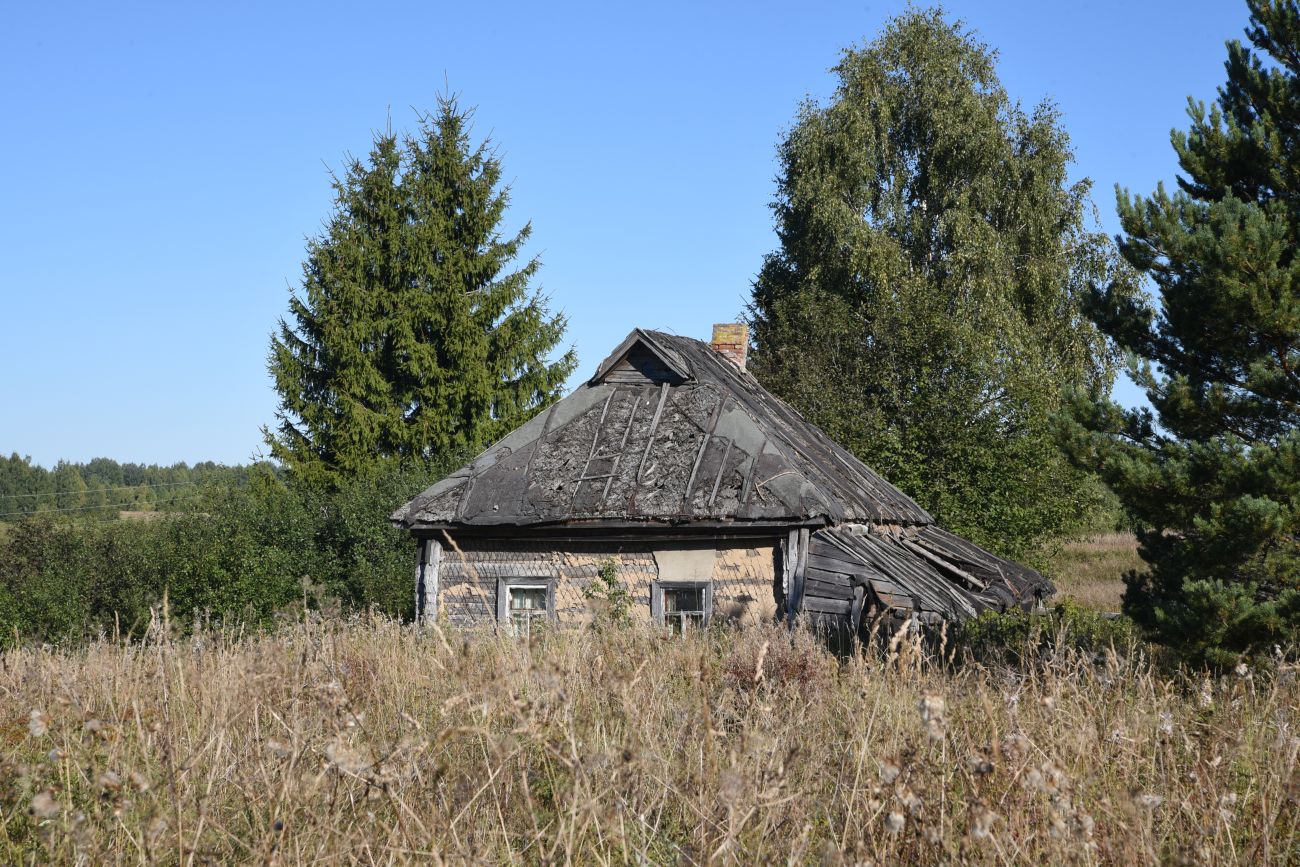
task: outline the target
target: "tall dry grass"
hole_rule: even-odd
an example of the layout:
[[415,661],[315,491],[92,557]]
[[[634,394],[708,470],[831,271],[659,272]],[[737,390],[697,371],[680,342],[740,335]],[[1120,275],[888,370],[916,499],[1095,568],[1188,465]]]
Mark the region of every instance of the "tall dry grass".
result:
[[1060,596],[1071,599],[1083,606],[1102,611],[1119,611],[1124,590],[1123,575],[1131,571],[1144,571],[1147,565],[1138,554],[1138,542],[1131,532],[1110,532],[1063,543],[1051,558],[1050,568]]
[[1297,862],[1299,689],[1290,670],[1210,681],[1161,679],[1134,654],[1085,659],[1062,653],[1023,671],[935,664],[903,640],[889,657],[838,661],[806,637],[774,628],[695,634],[683,640],[644,628],[543,634],[526,644],[488,634],[427,631],[380,623],[305,623],[245,639],[218,634],[126,644],[102,641],[78,650],[21,649],[2,656],[0,861],[5,863],[162,864],[631,863],[1272,863]]

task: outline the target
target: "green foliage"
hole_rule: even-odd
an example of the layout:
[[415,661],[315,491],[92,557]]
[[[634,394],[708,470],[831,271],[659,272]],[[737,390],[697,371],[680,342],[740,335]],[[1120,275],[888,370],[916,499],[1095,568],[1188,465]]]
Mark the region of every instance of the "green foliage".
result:
[[1134,280],[1116,280],[1095,292],[1092,305],[1095,321],[1131,359],[1132,378],[1142,386],[1152,407],[1126,411],[1107,401],[1080,399],[1066,441],[1080,465],[1099,469],[1138,523],[1141,553],[1149,568],[1128,578],[1124,610],[1195,663],[1232,664],[1240,655],[1300,641],[1300,352],[1300,212],[1294,208],[1300,189],[1300,10],[1294,0],[1250,0],[1249,47],[1233,40],[1228,46],[1227,81],[1213,107],[1195,101],[1189,105],[1190,129],[1171,136],[1183,173],[1172,195],[1161,184],[1150,199],[1118,193],[1122,255],[1154,286],[1155,298]]
[[1140,643],[1140,634],[1134,623],[1126,617],[1114,617],[1067,601],[1054,605],[1047,613],[1037,614],[1014,608],[1004,612],[986,611],[980,617],[964,622],[954,636],[954,644],[981,661],[998,661],[1013,664],[1033,659],[1050,649],[1069,648],[1087,653],[1102,653],[1110,649],[1125,653]]
[[228,466],[202,461],[191,466],[183,462],[168,466],[121,463],[105,458],[96,458],[84,464],[60,461],[52,470],[33,464],[30,458],[14,453],[7,458],[0,457],[0,521],[15,520],[25,515],[49,512],[110,515],[120,511],[166,511],[189,508],[189,500],[200,488],[214,484],[245,484],[251,474],[271,470],[271,465]]
[[596,615],[594,623],[597,629],[627,627],[631,622],[631,611],[635,600],[618,576],[617,561],[611,556],[600,561],[596,579],[582,588],[582,596],[594,604]]
[[30,517],[11,526],[0,543],[0,643],[36,639],[62,641],[114,630],[139,636],[166,595],[172,622],[186,628],[199,619],[215,619],[254,627],[271,623],[279,614],[303,604],[353,610],[374,609],[396,617],[411,617],[413,549],[408,535],[387,523],[390,511],[450,467],[377,464],[355,478],[326,485],[283,479],[268,470],[253,474],[244,486],[210,486],[192,501],[192,510],[157,516],[154,520],[92,520],[61,515]]
[[351,158],[342,177],[334,180],[335,208],[323,234],[309,242],[300,294],[291,296],[289,315],[272,339],[269,366],[281,399],[276,431],[265,431],[273,455],[300,476],[352,476],[378,459],[440,459],[452,453],[478,449],[517,427],[554,399],[577,362],[571,349],[551,364],[545,361],[564,335],[565,317],[549,312],[545,297],[528,287],[540,264],[535,258],[508,272],[530,234],[530,225],[504,240],[500,235],[509,189],[500,188],[501,164],[487,144],[470,145],[468,115],[451,98],[440,98],[438,114],[422,117],[417,135],[378,134],[366,162]]
[[1088,284],[1115,267],[1108,240],[1087,228],[1088,182],[1068,183],[1071,148],[1055,108],[1045,103],[1027,115],[1010,99],[995,76],[995,53],[937,11],[910,11],[890,23],[875,43],[846,52],[836,69],[840,84],[830,105],[806,103],[783,144],[775,212],[780,249],[767,257],[752,291],[753,371],[766,385],[931,511],[942,523],[1001,554],[1023,558],[1040,542],[1084,522],[1101,500],[1100,487],[1062,457],[1049,422],[1067,385],[1096,395],[1107,392],[1113,376],[1100,335],[1082,313],[1080,301]]

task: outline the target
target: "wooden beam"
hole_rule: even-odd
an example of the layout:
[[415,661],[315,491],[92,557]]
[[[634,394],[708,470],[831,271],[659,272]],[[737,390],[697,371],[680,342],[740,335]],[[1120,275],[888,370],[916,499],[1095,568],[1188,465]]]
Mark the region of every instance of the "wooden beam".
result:
[[644,467],[654,441],[656,431],[669,391],[669,386],[666,382],[661,385],[660,398],[649,429],[646,445],[636,475],[636,483],[641,484]]
[[746,473],[739,500],[742,506],[748,502],[750,494],[753,489],[753,481],[756,470],[757,464],[766,447],[768,440],[765,438],[762,446],[749,457],[749,467]]
[[690,502],[697,474],[719,419],[729,398],[724,396],[715,407],[703,431],[704,435],[695,459],[685,490],[682,501],[682,510],[684,514],[689,513]]
[[720,486],[722,480],[726,472],[727,466],[727,460],[734,441],[727,437],[725,447],[721,458],[719,470],[712,488],[712,490],[707,502],[707,506],[712,507],[716,499]]
[[426,596],[426,616],[431,620],[436,620],[439,613],[439,600],[443,547],[440,541],[430,539],[428,543],[430,553],[426,559],[425,578]]
[[438,610],[438,597],[442,550],[441,542],[433,539],[422,539],[418,547],[417,556],[415,597],[416,607],[416,625],[422,625],[437,618]]
[[798,529],[792,529],[787,536],[785,565],[783,570],[786,587],[786,609],[788,626],[792,628],[800,611],[803,577],[801,573],[801,564],[805,562],[806,554],[803,550],[806,545],[807,535]]
[[800,608],[809,613],[815,612],[817,613],[838,615],[847,619],[851,613],[853,602],[847,599],[834,599],[817,596],[808,596],[800,601]]
[[627,423],[617,452],[613,456],[613,462],[600,499],[600,505],[604,506],[613,480],[617,475],[620,462],[628,441],[633,422],[636,417],[640,404],[640,391],[632,391],[632,402]]
[[425,561],[428,544],[427,540],[417,540],[415,572],[414,597],[415,625],[419,626],[423,624],[426,594],[425,579]]
[[861,640],[861,625],[866,593],[866,589],[862,584],[854,585],[851,614],[852,641],[855,648]]
[[789,546],[793,553],[790,559],[791,568],[789,583],[789,594],[787,598],[788,625],[793,628],[797,616],[802,613],[803,605],[805,575],[810,541],[810,532],[805,528],[790,531]]
[[605,479],[605,475],[588,476],[588,474],[599,444],[604,428],[604,422],[607,416],[609,408],[620,390],[616,386],[610,393],[604,403],[601,414],[596,426],[588,456],[576,482],[573,493],[570,499],[568,511],[571,515],[574,511],[574,505],[581,490],[582,481]]

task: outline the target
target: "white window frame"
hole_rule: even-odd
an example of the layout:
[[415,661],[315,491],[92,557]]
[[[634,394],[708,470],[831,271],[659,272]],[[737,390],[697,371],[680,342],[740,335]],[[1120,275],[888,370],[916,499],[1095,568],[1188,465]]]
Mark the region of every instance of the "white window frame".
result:
[[[532,620],[541,619],[552,622],[556,620],[555,597],[555,579],[543,576],[497,579],[497,620],[500,627],[508,630],[513,634],[526,636],[530,633]],[[545,609],[529,615],[526,619],[528,626],[521,630],[515,624],[510,605],[510,594],[513,589],[544,589],[546,593]]]

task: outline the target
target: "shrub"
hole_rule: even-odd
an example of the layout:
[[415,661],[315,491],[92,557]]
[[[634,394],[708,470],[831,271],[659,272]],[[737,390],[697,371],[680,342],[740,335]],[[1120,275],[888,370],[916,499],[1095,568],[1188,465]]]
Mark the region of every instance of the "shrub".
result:
[[1044,652],[1066,648],[1094,655],[1111,649],[1128,651],[1142,642],[1134,622],[1125,617],[1101,613],[1067,600],[1053,606],[1045,613],[1037,614],[1014,608],[1004,612],[988,611],[962,624],[955,632],[953,642],[958,651],[963,650],[977,660],[1022,663],[1040,657]]
[[35,516],[14,524],[0,541],[0,642],[11,644],[18,640],[60,641],[117,630],[138,634],[150,621],[151,611],[166,595],[173,623],[188,629],[198,617],[254,626],[269,624],[280,610],[298,603],[351,610],[374,609],[393,617],[409,618],[413,604],[410,586],[414,549],[408,536],[387,523],[391,511],[444,469],[436,466],[384,465],[346,482],[318,487],[263,471],[252,473],[246,485],[213,485],[196,496],[191,510],[142,521]]
[[722,662],[723,683],[739,692],[764,688],[793,688],[799,691],[816,690],[833,674],[836,657],[829,654],[823,638],[805,629],[790,631],[780,624],[742,629],[727,639],[729,650]]
[[582,595],[593,607],[596,615],[592,624],[598,629],[611,627],[624,628],[631,622],[631,611],[634,601],[633,597],[624,584],[619,580],[617,572],[617,561],[611,556],[600,561],[596,579],[582,588]]

